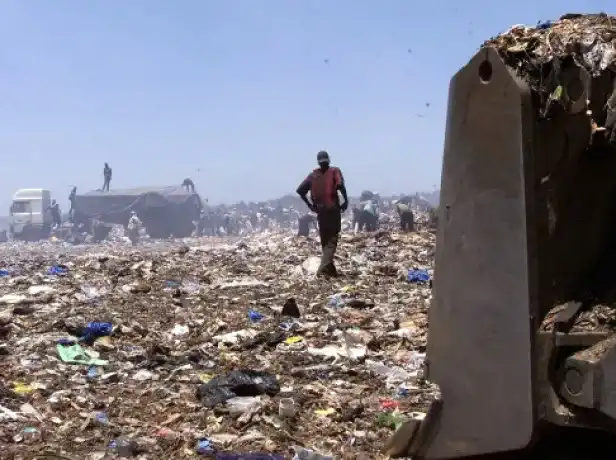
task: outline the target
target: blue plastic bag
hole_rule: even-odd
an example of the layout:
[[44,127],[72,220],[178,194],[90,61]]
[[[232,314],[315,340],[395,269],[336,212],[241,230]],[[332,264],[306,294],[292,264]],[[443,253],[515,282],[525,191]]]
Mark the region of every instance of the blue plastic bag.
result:
[[250,310],[249,313],[249,318],[251,322],[260,322],[263,318],[264,316],[260,313],[256,311],[252,310]]
[[197,453],[203,455],[213,452],[212,442],[206,439],[202,439],[198,441],[196,449]]
[[48,275],[59,276],[63,276],[67,275],[69,270],[67,266],[61,265],[54,265],[48,269]]
[[11,275],[10,271],[6,269],[0,269],[0,277],[6,277]]
[[430,277],[429,273],[425,270],[412,270],[412,269],[408,271],[408,273],[407,278],[408,282],[415,283],[426,283],[430,281]]
[[82,339],[85,341],[92,341],[97,338],[110,335],[113,329],[112,323],[108,322],[90,322],[84,329],[82,335]]

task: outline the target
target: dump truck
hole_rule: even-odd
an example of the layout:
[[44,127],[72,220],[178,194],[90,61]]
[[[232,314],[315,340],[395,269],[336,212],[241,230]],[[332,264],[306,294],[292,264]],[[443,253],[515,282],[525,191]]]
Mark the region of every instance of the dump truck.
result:
[[11,237],[15,240],[32,241],[36,241],[49,238],[52,226],[52,218],[49,209],[52,201],[50,190],[39,188],[18,189],[14,194],[9,213],[9,230]]
[[613,458],[616,437],[616,262],[616,137],[615,133],[616,83],[614,68],[616,53],[610,41],[616,36],[616,17],[568,15],[555,22],[529,27],[518,26],[485,44],[450,82],[437,235],[433,297],[428,317],[429,325],[424,377],[441,390],[423,419],[409,419],[394,435],[387,448],[390,455],[434,460],[465,458]]
[[132,211],[136,212],[150,237],[160,239],[171,237],[182,238],[190,236],[194,229],[194,222],[199,220],[202,203],[200,196],[194,192],[189,192],[180,186],[170,186],[166,187],[144,187],[140,188],[105,191],[93,191],[77,195],[74,202],[73,219],[77,224],[83,223],[88,228],[96,227],[92,222],[121,225],[127,227]]

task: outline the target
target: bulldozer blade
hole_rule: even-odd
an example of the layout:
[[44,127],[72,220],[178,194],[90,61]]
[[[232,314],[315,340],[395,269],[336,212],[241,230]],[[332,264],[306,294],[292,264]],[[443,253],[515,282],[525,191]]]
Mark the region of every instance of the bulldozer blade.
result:
[[533,395],[532,365],[533,317],[536,307],[533,301],[533,262],[528,249],[532,244],[528,192],[534,181],[530,158],[533,115],[529,88],[509,70],[493,48],[481,49],[453,78],[450,87],[443,165],[435,266],[434,295],[430,310],[427,355],[429,379],[440,386],[443,406],[432,437],[425,449],[426,459],[448,459],[521,449],[531,442],[536,422]]
[[398,458],[407,456],[420,425],[421,421],[417,419],[410,419],[403,423],[389,440],[384,450],[386,455],[392,458]]

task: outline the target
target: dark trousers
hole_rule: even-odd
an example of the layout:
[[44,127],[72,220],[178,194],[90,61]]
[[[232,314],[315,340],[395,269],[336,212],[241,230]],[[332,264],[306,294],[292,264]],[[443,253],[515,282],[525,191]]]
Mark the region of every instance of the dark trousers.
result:
[[300,217],[298,220],[298,236],[303,237],[308,237],[310,232],[310,228],[311,220],[306,218],[307,217]]
[[409,232],[414,231],[414,216],[412,212],[413,211],[405,211],[400,214],[400,220],[401,228],[403,232]]
[[322,254],[321,263],[318,270],[317,275],[333,276],[337,276],[337,272],[334,263],[334,258],[337,247],[339,235],[341,230],[341,213],[338,208],[321,210],[317,216],[320,240],[322,248]]
[[104,178],[104,182],[103,186],[102,191],[109,191],[110,186],[110,182],[111,178]]

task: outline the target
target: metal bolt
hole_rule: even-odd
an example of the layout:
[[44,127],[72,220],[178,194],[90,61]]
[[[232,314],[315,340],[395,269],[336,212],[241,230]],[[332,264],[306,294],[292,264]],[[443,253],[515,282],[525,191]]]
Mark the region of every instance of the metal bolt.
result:
[[575,396],[579,395],[582,391],[584,380],[584,376],[578,369],[574,368],[568,368],[565,373],[564,382],[565,388],[571,395]]

